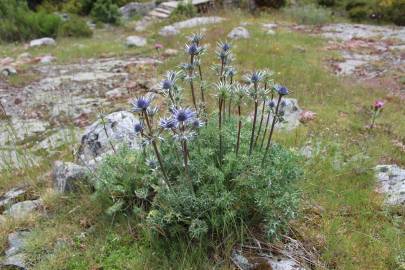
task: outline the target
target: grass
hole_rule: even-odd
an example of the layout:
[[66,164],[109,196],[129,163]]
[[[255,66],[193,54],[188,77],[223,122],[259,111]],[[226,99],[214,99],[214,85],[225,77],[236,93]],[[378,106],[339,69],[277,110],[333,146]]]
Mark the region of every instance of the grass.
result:
[[[268,68],[275,71],[275,80],[285,85],[293,91],[291,98],[297,98],[301,107],[317,112],[317,119],[289,133],[276,132],[274,140],[297,150],[309,142],[314,146],[319,145],[320,153],[306,163],[306,177],[299,183],[303,192],[302,215],[290,225],[307,247],[315,247],[327,269],[399,269],[397,258],[405,248],[404,208],[390,208],[383,205],[383,197],[375,192],[376,185],[373,170],[375,164],[392,163],[405,167],[405,155],[392,141],[404,141],[405,122],[400,120],[405,114],[404,101],[391,95],[384,89],[372,87],[350,79],[335,78],[327,69],[324,61],[330,57],[328,52],[322,50],[326,41],[308,35],[280,30],[274,35],[266,35],[259,24],[284,20],[279,14],[263,14],[259,17],[252,17],[236,12],[221,14],[229,19],[225,23],[207,27],[206,40],[210,45],[209,51],[213,51],[219,37],[225,37],[228,32],[243,20],[252,24],[247,26],[253,38],[234,42],[236,65],[240,75],[255,68]],[[178,251],[165,251],[164,246],[158,247],[137,241],[139,231],[129,217],[107,218],[91,199],[91,195],[85,191],[79,195],[59,196],[47,195],[46,206],[52,219],[38,218],[28,250],[34,263],[40,255],[45,259],[37,264],[36,269],[143,269],[210,269],[214,267],[208,258],[188,246],[179,247]],[[61,46],[51,49],[60,63],[75,61],[81,57],[100,57],[104,52],[125,56],[128,50],[123,48],[121,42],[113,43],[104,37],[117,34],[106,31],[95,35],[95,40],[83,40],[79,42],[88,45],[87,49],[78,49],[72,45],[79,41],[67,39],[60,42]],[[182,48],[186,36],[196,29],[184,30],[179,37],[164,39],[156,35],[159,24],[152,27],[149,37],[150,44],[157,41],[169,48]],[[377,122],[377,128],[370,133],[365,128],[370,118],[369,107],[376,98],[387,100],[386,107]],[[169,59],[160,68],[160,73],[177,66],[184,58],[180,56]],[[8,224],[2,232],[9,232],[16,228],[31,226],[34,222],[22,224]],[[31,170],[32,175],[39,176],[51,167],[49,165],[40,170]],[[48,195],[46,184],[37,187],[38,193]],[[54,253],[50,252],[61,238],[64,242]],[[218,268],[227,269],[231,266],[217,261]],[[1,175],[1,183],[6,183],[11,176]],[[50,52],[42,48],[32,53]],[[13,179],[24,179],[27,173]],[[213,59],[206,58],[205,63],[211,63]],[[210,72],[207,66],[203,73]],[[297,50],[297,46],[305,50]]]

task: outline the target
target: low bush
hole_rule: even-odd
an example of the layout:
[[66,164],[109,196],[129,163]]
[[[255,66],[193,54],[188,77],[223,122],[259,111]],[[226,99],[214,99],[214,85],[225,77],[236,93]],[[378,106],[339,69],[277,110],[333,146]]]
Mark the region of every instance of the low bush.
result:
[[255,0],[255,2],[258,6],[263,7],[267,7],[274,8],[278,9],[286,5],[287,3],[287,1],[285,0]]
[[57,35],[58,29],[61,23],[61,19],[59,16],[42,12],[35,13],[28,9],[26,1],[12,0],[0,2],[0,17],[2,18],[0,21],[0,39],[4,41],[22,41],[45,36],[50,37],[54,37]]
[[195,6],[190,2],[180,2],[176,8],[175,8],[171,14],[172,19],[179,20],[193,17],[197,14],[197,10]]
[[330,11],[324,8],[313,5],[306,5],[302,6],[292,6],[284,8],[284,12],[289,16],[294,19],[300,24],[317,25],[322,25],[331,21],[332,15]]
[[93,34],[93,32],[88,25],[85,20],[84,20],[77,16],[71,15],[69,19],[61,24],[58,35],[60,36],[69,37],[91,37]]
[[[215,245],[226,240],[239,241],[253,231],[272,239],[287,228],[287,222],[296,216],[299,196],[295,184],[301,175],[299,159],[292,151],[272,142],[275,124],[283,120],[283,97],[288,94],[288,88],[273,83],[270,71],[257,71],[247,74],[238,82],[235,68],[230,65],[233,58],[229,43],[219,43],[217,49],[218,64],[213,65],[212,69],[218,77],[218,82],[213,86],[214,92],[210,93],[206,87],[209,83],[203,79],[200,63],[206,49],[201,44],[202,36],[197,34],[192,36],[185,49],[189,58],[185,64],[180,65],[180,71],[169,71],[160,84],[159,94],[164,98],[160,108],[167,108],[167,113],[161,113],[153,104],[154,96],[148,95],[133,100],[133,110],[139,117],[139,122],[133,125],[141,150],[131,150],[124,147],[116,154],[106,158],[94,177],[96,196],[105,205],[107,214],[122,214],[134,216],[145,233],[155,239],[168,239],[172,242],[188,242],[192,240]],[[193,109],[184,106],[184,87],[190,88]],[[206,94],[213,94],[215,106],[208,106]],[[253,120],[249,114],[252,108],[254,113]],[[208,111],[212,107],[217,107],[218,111]]]
[[91,10],[91,15],[95,20],[99,22],[117,24],[119,23],[120,15],[118,7],[116,4],[113,4],[112,0],[97,0]]

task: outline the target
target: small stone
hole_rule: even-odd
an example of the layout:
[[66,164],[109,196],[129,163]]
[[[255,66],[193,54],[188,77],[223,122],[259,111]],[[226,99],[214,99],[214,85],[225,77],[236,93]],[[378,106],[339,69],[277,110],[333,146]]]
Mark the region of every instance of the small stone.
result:
[[4,260],[0,265],[1,267],[1,265],[5,267],[7,268],[5,269],[11,268],[9,269],[27,270],[27,269],[25,261],[26,257],[25,253],[20,253],[15,255],[7,257]]
[[302,123],[307,123],[311,121],[315,120],[317,114],[314,112],[307,110],[305,110],[301,112],[299,117],[299,121]]
[[239,251],[233,250],[231,255],[231,259],[234,264],[239,268],[237,269],[249,270],[253,269],[253,264],[249,262],[249,260],[238,252]]
[[228,35],[228,38],[233,39],[246,39],[250,38],[250,34],[248,30],[242,26],[234,28]]
[[48,64],[52,62],[56,59],[54,56],[50,55],[44,55],[46,56],[42,56],[38,58],[39,62],[43,64]]
[[84,167],[70,162],[55,161],[53,169],[53,180],[54,190],[61,193],[69,192],[74,190],[75,186],[77,186],[77,182],[80,182],[86,179],[86,176],[89,170]]
[[38,199],[40,200],[30,200],[16,203],[11,206],[8,210],[4,211],[4,214],[13,218],[18,219],[22,219],[26,217],[28,215],[32,213],[36,210],[42,206],[42,200]]
[[23,250],[25,239],[29,236],[30,232],[28,231],[19,231],[11,233],[8,236],[8,248],[5,252],[6,257],[7,256],[11,256],[21,252]]
[[163,56],[168,57],[170,57],[178,55],[178,50],[174,49],[169,49],[171,48],[167,49],[163,52]]
[[14,188],[13,188],[0,197],[0,208],[1,208],[9,204],[14,202],[20,197],[26,193],[26,191],[24,188],[16,187]]
[[17,74],[17,70],[13,67],[9,66],[4,67],[0,68],[2,76],[3,74],[3,76],[7,76],[16,75]]
[[52,46],[57,44],[53,38],[44,37],[46,38],[36,39],[31,41],[29,46],[31,47],[46,46]]
[[386,195],[386,199],[385,202],[390,205],[405,205],[405,170],[396,165],[378,165],[375,169],[377,178],[379,185],[377,191]]
[[164,27],[159,31],[159,35],[166,37],[175,36],[179,34],[181,32],[178,29],[173,26],[169,25]]
[[138,36],[130,36],[126,38],[126,45],[129,47],[143,47],[147,44],[147,40],[145,38]]

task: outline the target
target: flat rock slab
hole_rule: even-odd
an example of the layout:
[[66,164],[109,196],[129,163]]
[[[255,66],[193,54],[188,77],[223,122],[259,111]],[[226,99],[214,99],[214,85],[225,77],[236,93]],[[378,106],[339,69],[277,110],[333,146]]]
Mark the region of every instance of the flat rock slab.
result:
[[45,37],[47,38],[42,38],[33,40],[31,41],[29,46],[32,47],[47,46],[56,45],[56,41],[52,38],[49,38]]
[[8,210],[4,211],[4,214],[11,217],[15,219],[21,219],[25,218],[32,213],[33,213],[37,210],[42,206],[42,201],[43,200],[40,199],[36,200],[31,200],[19,202],[12,205]]
[[8,247],[5,252],[5,258],[1,261],[0,265],[8,269],[27,269],[25,261],[26,256],[24,252],[24,248],[25,242],[30,233],[29,231],[19,231],[8,234]]
[[204,25],[213,24],[219,23],[225,20],[224,18],[215,16],[211,16],[213,17],[197,17],[190,19],[178,22],[171,25],[166,26],[161,29],[159,33],[162,35],[168,35],[166,36],[172,35],[176,35],[180,29],[191,28]]
[[21,187],[16,187],[14,188],[13,188],[1,196],[0,197],[0,209],[11,203],[15,202],[15,201],[26,193],[26,189]]
[[241,26],[235,28],[228,34],[228,38],[236,40],[237,39],[246,39],[250,38],[250,34],[248,30],[245,28]]
[[69,162],[55,161],[53,169],[53,178],[54,190],[61,193],[73,191],[74,189],[80,181],[85,180],[86,176],[88,172],[88,169],[82,166]]
[[126,46],[131,47],[143,47],[147,45],[147,41],[146,38],[138,36],[130,36],[126,38]]
[[379,186],[377,189],[377,191],[386,195],[386,198],[385,202],[389,205],[405,205],[405,169],[401,168],[396,165],[379,165],[375,168],[377,179]]

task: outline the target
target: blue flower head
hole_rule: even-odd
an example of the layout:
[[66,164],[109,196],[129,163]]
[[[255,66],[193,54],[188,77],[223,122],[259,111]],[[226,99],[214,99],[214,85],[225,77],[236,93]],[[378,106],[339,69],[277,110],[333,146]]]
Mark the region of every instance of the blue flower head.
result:
[[164,129],[172,129],[177,127],[177,123],[176,119],[172,118],[164,118],[160,120],[160,126]]
[[274,100],[271,100],[268,104],[268,105],[270,108],[274,108],[275,107],[275,103]]
[[170,80],[166,79],[164,81],[163,79],[162,85],[162,89],[166,90],[170,90],[172,87],[172,82]]
[[135,123],[134,128],[135,133],[139,133],[143,131],[144,127],[142,123],[138,122],[139,123]]
[[284,96],[284,95],[288,95],[289,91],[288,90],[285,86],[281,86],[281,85],[276,88],[276,89],[279,95]]
[[198,129],[204,126],[204,122],[202,121],[198,118],[194,118],[191,122],[191,126],[195,129]]
[[186,46],[186,47],[188,54],[193,55],[197,55],[199,51],[199,50],[198,46],[194,43],[190,43],[192,44]]
[[227,43],[226,42],[222,44],[221,49],[225,52],[229,51],[231,48],[231,46]]
[[180,123],[190,122],[195,116],[196,114],[192,109],[188,108],[181,108],[177,109],[173,109],[173,116],[176,121]]
[[135,112],[146,111],[146,110],[149,106],[151,104],[152,98],[151,96],[145,96],[137,98],[132,102],[133,107],[133,111]]

